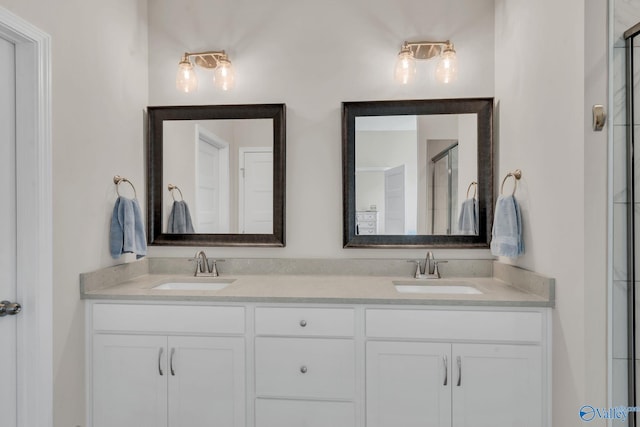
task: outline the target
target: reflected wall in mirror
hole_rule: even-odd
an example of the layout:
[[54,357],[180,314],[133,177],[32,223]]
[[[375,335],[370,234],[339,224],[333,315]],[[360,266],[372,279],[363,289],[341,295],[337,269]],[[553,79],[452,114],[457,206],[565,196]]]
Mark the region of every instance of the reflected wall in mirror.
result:
[[358,102],[343,103],[344,247],[397,246],[488,247],[491,220],[493,192],[492,120],[493,100],[489,98],[470,99]]
[[240,245],[263,246],[284,246],[285,104],[255,105],[164,107],[149,107],[149,243],[159,245],[200,245],[221,246]]

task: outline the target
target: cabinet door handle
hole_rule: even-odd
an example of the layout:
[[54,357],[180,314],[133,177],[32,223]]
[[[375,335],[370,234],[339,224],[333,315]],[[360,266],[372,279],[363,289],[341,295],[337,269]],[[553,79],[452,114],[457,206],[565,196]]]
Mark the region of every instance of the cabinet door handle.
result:
[[306,374],[308,370],[308,368],[304,365],[300,367],[300,371],[302,374]]
[[307,325],[307,321],[303,319],[303,321],[302,319],[299,323],[299,325],[302,327],[306,327]]
[[461,358],[462,357],[458,356],[457,357],[458,376],[457,386],[461,386],[461,379],[462,375],[461,364]]
[[163,377],[164,373],[162,369],[161,361],[164,349],[162,346],[159,350],[158,359],[158,365],[159,375]]
[[444,381],[443,386],[447,386],[448,382],[448,362],[446,354],[444,357],[443,355],[444,374]]
[[175,376],[175,372],[173,364],[174,356],[175,352],[175,348],[173,348],[171,349],[170,360],[170,372],[172,376]]

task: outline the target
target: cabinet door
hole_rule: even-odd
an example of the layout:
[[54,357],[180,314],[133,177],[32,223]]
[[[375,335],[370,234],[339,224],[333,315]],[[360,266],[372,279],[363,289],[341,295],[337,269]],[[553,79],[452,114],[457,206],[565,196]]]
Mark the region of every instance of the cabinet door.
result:
[[256,427],[352,427],[356,426],[354,404],[350,402],[289,400],[269,399],[256,399]]
[[207,426],[226,427],[245,427],[245,370],[244,339],[232,337],[169,337],[168,346],[169,412],[169,427],[203,427]]
[[167,339],[161,336],[105,335],[93,335],[92,397],[93,427],[167,427],[166,401],[167,397],[167,353],[166,349]]
[[521,345],[453,344],[453,381],[452,386],[453,408],[453,427],[539,427],[543,425],[542,398],[542,355],[540,346]]
[[413,342],[368,342],[366,352],[366,397],[367,427],[443,427],[451,424],[451,362],[450,357],[451,345]]

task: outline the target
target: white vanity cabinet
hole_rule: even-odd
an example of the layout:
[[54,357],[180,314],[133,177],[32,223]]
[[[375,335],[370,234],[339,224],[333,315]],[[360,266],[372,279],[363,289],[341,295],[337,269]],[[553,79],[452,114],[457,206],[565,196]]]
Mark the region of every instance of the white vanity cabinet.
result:
[[449,307],[381,304],[342,304],[202,302],[146,303],[100,301],[88,303],[88,427],[302,427],[550,427],[550,308]]
[[255,416],[255,427],[297,427],[301,426],[318,427],[351,427],[356,425],[356,411],[354,402],[356,398],[355,316],[353,308],[257,307],[255,313],[255,391],[256,395]]
[[[245,427],[245,342],[244,335],[244,307],[173,306],[125,304],[94,304],[92,314],[93,327],[91,361],[91,408],[93,427],[129,426],[134,427],[195,427],[200,426]],[[190,336],[195,328],[201,334],[230,336]]]
[[541,312],[410,310],[367,310],[366,387],[367,427],[422,426],[485,427],[537,427],[547,425],[544,384],[548,368],[544,361],[545,320]]

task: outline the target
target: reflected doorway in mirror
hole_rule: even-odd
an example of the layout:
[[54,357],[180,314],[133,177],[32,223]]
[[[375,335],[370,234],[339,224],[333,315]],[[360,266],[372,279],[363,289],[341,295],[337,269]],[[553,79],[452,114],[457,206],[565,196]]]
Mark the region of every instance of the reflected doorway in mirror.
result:
[[241,233],[269,233],[273,230],[272,219],[272,208],[273,192],[272,179],[273,159],[271,147],[241,147],[239,153],[240,164],[239,191],[239,229]]

